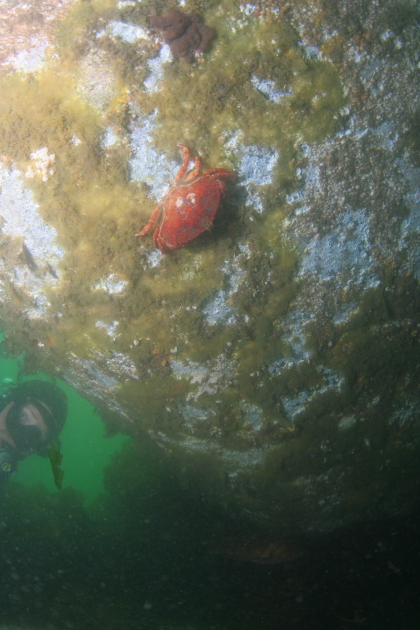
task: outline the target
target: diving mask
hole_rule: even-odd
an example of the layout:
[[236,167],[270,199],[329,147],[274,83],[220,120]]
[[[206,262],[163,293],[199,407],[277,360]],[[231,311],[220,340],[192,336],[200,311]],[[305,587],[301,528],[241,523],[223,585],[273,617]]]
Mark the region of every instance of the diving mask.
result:
[[19,401],[12,406],[7,414],[6,423],[6,428],[14,443],[17,450],[23,453],[32,452],[37,452],[45,450],[50,440],[49,436],[44,434],[39,426],[27,421],[30,414],[27,408],[31,405],[36,408],[45,422],[46,426],[50,426],[52,414],[46,405],[36,399],[28,397]]

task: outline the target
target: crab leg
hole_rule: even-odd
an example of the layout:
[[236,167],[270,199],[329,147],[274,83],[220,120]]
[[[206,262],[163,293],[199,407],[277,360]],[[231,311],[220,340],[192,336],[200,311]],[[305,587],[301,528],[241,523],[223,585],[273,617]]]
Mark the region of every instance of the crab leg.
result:
[[161,212],[162,206],[163,205],[159,204],[158,205],[153,212],[148,223],[146,225],[139,233],[135,234],[136,237],[145,236],[158,220]]
[[159,233],[160,229],[160,226],[158,226],[155,231],[153,240],[154,244],[154,246],[159,248],[162,254],[165,255],[167,252],[164,243],[160,237]]
[[216,168],[214,169],[210,169],[203,174],[206,175],[216,175],[220,177],[223,177],[236,178],[236,174],[235,173],[231,173],[228,169],[222,168]]
[[183,145],[179,144],[176,145],[181,148],[183,151],[183,164],[177,174],[174,181],[174,185],[176,185],[185,175],[188,169],[189,162],[190,160],[190,152],[188,148]]
[[195,168],[192,171],[186,175],[183,183],[186,183],[191,181],[198,177],[200,174],[202,166],[201,159],[197,155],[194,159]]
[[153,243],[155,248],[159,247],[161,250],[163,254],[164,252],[162,249],[160,242],[159,233],[160,235],[160,227],[162,227],[158,224],[154,232],[153,237]]
[[183,149],[183,157],[184,161],[182,166],[175,179],[175,184],[185,177],[184,182],[188,182],[196,178],[200,174],[202,166],[201,160],[199,156],[195,156],[194,161],[195,168],[188,174],[187,171],[190,159],[191,154],[189,149],[183,145],[177,143],[177,146]]

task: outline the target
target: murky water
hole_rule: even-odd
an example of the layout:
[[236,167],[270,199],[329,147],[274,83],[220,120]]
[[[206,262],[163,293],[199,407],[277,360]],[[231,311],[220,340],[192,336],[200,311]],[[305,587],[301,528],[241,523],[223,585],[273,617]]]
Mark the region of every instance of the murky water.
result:
[[[26,485],[12,479],[0,488],[0,551],[3,567],[0,578],[1,628],[118,628],[183,629],[222,628],[273,628],[280,624],[285,628],[343,628],[350,624],[368,623],[370,628],[416,627],[418,612],[416,597],[418,586],[417,558],[419,552],[418,509],[410,515],[376,523],[365,523],[326,534],[285,538],[278,532],[258,534],[252,522],[230,517],[214,503],[204,499],[199,486],[195,490],[183,484],[183,471],[174,472],[150,443],[138,448],[128,441],[112,463],[105,466],[105,492],[87,505],[76,479],[71,487],[67,480],[62,491],[51,491],[42,484]],[[75,447],[72,456],[68,448],[62,467],[67,474],[76,462],[85,476],[83,490],[91,492],[90,471]],[[76,418],[70,413],[66,435],[68,441],[82,439],[84,433],[77,433]],[[92,457],[101,443],[91,432],[90,446]],[[106,460],[93,462],[101,472]]]
[[[419,382],[420,237],[418,111],[418,9],[415,2],[275,2],[108,0],[21,3],[5,0],[0,7],[0,313],[3,378],[55,377],[70,397],[70,414],[62,435],[64,488],[55,491],[48,461],[23,461],[17,476],[0,487],[0,622],[16,627],[53,628],[279,628],[416,628],[420,419]],[[184,246],[166,253],[168,242],[181,244],[182,211],[197,200],[214,216],[211,229],[194,229]],[[178,183],[176,205],[168,208],[167,194],[183,162],[178,143],[191,149],[190,173]],[[157,205],[163,209],[154,229],[137,238]],[[224,169],[199,181],[199,170]],[[214,35],[197,54],[209,27]]]

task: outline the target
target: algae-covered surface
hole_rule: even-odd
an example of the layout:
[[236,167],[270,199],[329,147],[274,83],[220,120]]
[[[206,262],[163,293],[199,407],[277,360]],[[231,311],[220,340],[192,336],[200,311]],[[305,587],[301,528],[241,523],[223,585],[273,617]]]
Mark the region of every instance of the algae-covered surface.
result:
[[[25,24],[32,38],[4,40],[0,82],[1,319],[9,353],[24,353],[27,372],[41,370],[65,379],[100,409],[105,421],[139,439],[147,434],[215,500],[240,514],[250,513],[285,529],[328,529],[348,520],[405,509],[417,490],[419,437],[418,368],[419,338],[419,267],[418,144],[416,140],[416,8],[408,1],[395,14],[394,5],[332,8],[328,2],[189,2],[75,1],[52,8],[8,7],[10,24]],[[178,142],[203,159],[204,168],[227,168],[238,176],[229,186],[211,229],[183,248],[162,256],[149,237],[135,238],[182,165]],[[198,11],[217,33],[209,47],[190,64],[174,57],[150,27],[148,17],[178,6],[183,11]]]

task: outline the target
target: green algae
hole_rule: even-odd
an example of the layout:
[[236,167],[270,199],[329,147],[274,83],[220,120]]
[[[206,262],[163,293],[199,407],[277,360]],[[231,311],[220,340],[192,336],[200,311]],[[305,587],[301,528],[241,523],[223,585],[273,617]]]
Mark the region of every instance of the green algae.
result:
[[[114,93],[101,113],[89,103],[77,87],[99,25],[118,16],[115,2],[77,3],[61,25],[56,40],[61,59],[51,68],[26,78],[16,75],[2,79],[3,108],[2,151],[24,171],[32,152],[45,145],[55,156],[52,175],[47,182],[36,176],[31,182],[43,218],[57,230],[58,239],[67,252],[61,266],[63,282],[48,295],[53,307],[62,313],[61,322],[40,336],[53,338],[57,352],[68,336],[76,352],[87,357],[93,348],[105,350],[110,339],[94,326],[98,319],[107,323],[124,318],[112,347],[129,352],[133,339],[152,339],[157,352],[167,352],[185,334],[191,342],[185,356],[197,361],[219,354],[227,343],[236,341],[242,334],[204,326],[200,314],[187,308],[204,302],[224,287],[225,279],[217,262],[229,257],[236,239],[253,236],[253,252],[244,266],[244,277],[231,305],[250,319],[246,335],[254,340],[238,348],[238,359],[246,368],[264,361],[274,352],[272,319],[280,318],[295,293],[292,277],[297,257],[280,238],[278,227],[288,210],[277,202],[278,184],[293,184],[295,153],[293,146],[298,129],[303,140],[324,138],[337,125],[336,114],[341,101],[341,87],[332,65],[304,59],[296,33],[287,22],[252,20],[232,11],[228,4],[208,3],[206,18],[219,34],[202,63],[189,66],[176,60],[165,69],[158,93],[146,94],[132,82],[145,75],[146,61],[155,53],[143,50],[141,69],[134,70],[133,46],[121,43],[94,44],[105,52],[115,77]],[[127,165],[130,149],[123,143],[105,150],[99,146],[106,125],[113,124],[124,134],[129,103],[133,98],[138,110],[147,113],[158,106],[157,126],[154,135],[156,147],[174,155],[176,143],[182,141],[201,152],[209,166],[221,165],[235,168],[220,140],[240,130],[243,144],[255,143],[277,148],[281,156],[275,177],[271,202],[267,195],[267,217],[250,225],[243,207],[236,209],[234,222],[225,211],[222,223],[187,249],[168,257],[159,269],[140,270],[138,252],[148,241],[137,244],[133,236],[154,207],[145,189],[129,183]],[[131,290],[118,300],[91,289],[107,270],[127,279]],[[291,95],[279,104],[268,101],[250,82],[254,75]],[[270,251],[274,273],[282,279],[262,289]],[[130,13],[130,18],[146,25],[148,5]],[[141,366],[143,360],[138,351],[131,354]],[[244,347],[253,348],[247,359]],[[261,298],[254,297],[256,287]]]
[[[265,387],[256,386],[255,374],[288,349],[282,338],[282,319],[299,289],[294,277],[298,256],[281,235],[281,226],[290,209],[284,202],[285,191],[295,186],[294,172],[299,158],[296,143],[322,141],[336,128],[343,94],[337,72],[332,64],[307,59],[299,46],[297,34],[289,23],[248,19],[227,4],[207,3],[206,21],[216,29],[217,37],[202,61],[189,66],[176,60],[166,66],[157,93],[147,93],[140,87],[155,51],[118,42],[101,42],[95,35],[107,20],[118,18],[115,2],[78,3],[60,27],[57,43],[60,59],[41,72],[24,78],[18,74],[2,79],[2,111],[1,150],[23,173],[30,163],[31,153],[45,146],[55,155],[52,174],[45,182],[38,175],[26,183],[32,187],[42,218],[54,227],[66,253],[60,265],[61,282],[47,291],[52,312],[60,312],[60,319],[41,323],[33,321],[9,333],[11,347],[28,349],[28,337],[40,340],[49,350],[41,357],[37,349],[27,351],[27,367],[54,370],[56,355],[62,364],[70,339],[72,353],[88,359],[95,353],[122,352],[132,360],[143,379],[141,383],[120,382],[117,398],[142,426],[163,431],[174,438],[183,427],[181,403],[191,395],[195,409],[205,407],[216,414],[215,425],[226,444],[244,428],[244,442],[255,439],[238,401],[245,399],[261,408],[265,423],[275,422],[262,441],[290,439],[290,424],[279,406],[280,393],[294,391],[307,375],[290,374],[286,383],[267,379]],[[100,143],[106,128],[111,126],[122,139],[128,135],[131,110],[147,116],[157,107],[156,127],[153,133],[156,148],[179,160],[176,143],[183,142],[202,155],[206,167],[224,166],[234,170],[238,167],[224,143],[240,132],[240,143],[276,148],[280,156],[272,185],[265,187],[265,214],[249,222],[250,209],[232,203],[237,193],[232,185],[211,231],[184,249],[167,256],[156,269],[144,264],[144,253],[150,249],[150,239],[138,242],[133,235],[144,225],[155,204],[145,188],[130,181],[128,165],[131,152],[127,141],[105,148]],[[221,354],[229,353],[235,374],[216,396],[206,391],[197,397],[197,384],[171,374],[172,349],[176,348],[180,361],[208,365]],[[235,327],[207,324],[200,308],[226,287],[226,275],[220,267],[235,254],[242,279],[228,303],[238,318]],[[99,107],[90,101],[85,78],[87,60],[92,51],[109,65],[114,83]],[[119,297],[92,288],[109,272],[126,281],[128,289]],[[270,100],[251,83],[253,78],[269,82],[283,95],[279,103]],[[146,25],[148,4],[131,16]],[[119,322],[113,339],[97,322],[109,326],[115,321]],[[238,242],[251,241],[249,255],[241,257]]]
[[[30,153],[47,144],[52,151],[59,153],[64,150],[73,133],[91,147],[93,143],[99,119],[93,110],[88,111],[77,95],[72,77],[57,73],[56,67],[39,75],[24,77],[18,74],[1,77],[2,98],[0,102],[0,111],[2,118],[0,137],[2,150],[9,159],[24,167],[25,160],[28,161]],[[87,167],[90,161],[89,155],[82,166]],[[73,169],[78,166],[74,162]]]
[[[2,107],[1,153],[24,172],[30,162],[30,153],[46,145],[56,156],[53,175],[45,182],[38,176],[27,182],[32,187],[42,217],[55,228],[66,253],[60,268],[62,283],[47,294],[57,319],[26,322],[13,314],[31,305],[12,287],[8,304],[2,305],[14,327],[7,330],[7,342],[17,352],[26,348],[26,370],[55,372],[57,364],[65,368],[69,349],[80,358],[109,357],[115,352],[124,353],[138,369],[139,381],[120,381],[115,398],[133,421],[133,428],[116,419],[126,430],[143,439],[145,431],[162,432],[186,476],[215,496],[233,513],[271,514],[271,523],[288,532],[300,521],[307,528],[308,514],[319,514],[319,496],[330,496],[324,512],[344,521],[351,515],[363,514],[384,496],[398,496],[400,487],[410,476],[415,489],[419,471],[413,458],[419,434],[412,415],[390,423],[390,411],[418,393],[418,331],[407,321],[395,325],[395,320],[414,317],[419,310],[418,285],[404,276],[388,280],[387,296],[377,290],[367,291],[356,315],[342,325],[315,321],[307,327],[307,349],[312,351],[311,362],[273,376],[266,367],[280,357],[293,356],[290,339],[285,342],[284,317],[301,287],[295,277],[299,255],[281,233],[289,209],[284,196],[297,185],[294,174],[299,162],[299,143],[323,142],[337,127],[343,96],[338,74],[333,64],[308,59],[300,48],[295,31],[288,23],[264,22],[241,16],[226,3],[204,3],[206,19],[219,33],[203,60],[190,66],[175,60],[165,67],[158,93],[145,93],[141,86],[154,50],[137,50],[123,42],[91,43],[101,21],[118,17],[114,2],[97,2],[77,8],[59,34],[60,51],[67,61],[25,79],[17,74],[2,80]],[[146,258],[152,247],[150,238],[137,241],[133,236],[147,220],[155,204],[146,187],[130,182],[128,167],[130,148],[122,142],[106,149],[100,145],[103,132],[109,125],[123,137],[130,129],[130,111],[149,116],[158,107],[154,143],[168,158],[180,160],[176,143],[183,141],[202,156],[205,167],[222,166],[239,169],[225,143],[239,135],[239,143],[275,148],[280,155],[271,186],[264,187],[264,214],[249,220],[251,210],[241,205],[239,189],[232,185],[211,230],[183,249],[165,257],[157,267],[150,267]],[[108,100],[96,107],[79,87],[90,48],[105,53],[115,81]],[[200,308],[226,287],[225,262],[236,256],[242,279],[228,300],[237,320],[233,326],[207,323]],[[191,376],[175,376],[170,364],[176,359],[185,366],[192,362],[209,369],[221,354],[232,363],[232,378],[213,392],[202,391]],[[281,400],[324,385],[318,366],[332,368],[345,379],[344,391],[330,391],[307,403],[305,409],[291,421]],[[238,452],[275,445],[258,472],[239,463]],[[216,441],[225,458],[223,462],[186,448],[184,439],[192,434],[208,446]],[[127,290],[120,297],[92,288],[110,272],[127,282]],[[212,423],[187,427],[182,413],[186,403],[195,411],[205,410]],[[251,83],[254,76],[285,93],[279,103],[272,102]],[[261,413],[261,427],[255,431],[244,403],[257,406]],[[97,325],[98,320],[107,326],[119,321],[115,339]],[[150,2],[132,16],[144,26]],[[242,256],[238,243],[250,242],[249,257]],[[341,41],[330,39],[328,54],[340,49]],[[226,479],[237,466],[234,492]],[[348,428],[339,428],[339,422],[355,415]],[[371,407],[374,392],[381,401]],[[229,447],[236,453],[229,462]],[[350,293],[342,302],[351,303]]]
[[[158,93],[147,100],[147,105],[156,104],[158,111],[158,125],[154,135],[157,146],[168,152],[179,141],[193,146],[216,163],[227,159],[220,139],[240,131],[242,143],[279,148],[281,154],[290,153],[297,137],[306,142],[321,141],[337,128],[337,114],[343,100],[341,84],[333,64],[306,59],[298,44],[297,34],[288,23],[253,20],[244,21],[226,7],[226,11],[220,9],[208,18],[218,33],[217,45],[204,60],[202,64],[190,66],[174,62],[166,68]],[[253,78],[271,83],[274,89],[283,94],[278,103],[271,100],[252,84]],[[283,177],[291,177],[290,161]],[[284,160],[283,167],[288,163]]]

